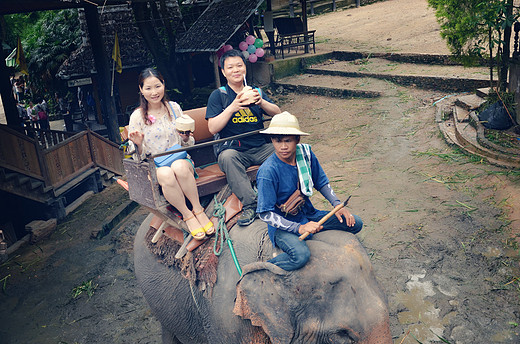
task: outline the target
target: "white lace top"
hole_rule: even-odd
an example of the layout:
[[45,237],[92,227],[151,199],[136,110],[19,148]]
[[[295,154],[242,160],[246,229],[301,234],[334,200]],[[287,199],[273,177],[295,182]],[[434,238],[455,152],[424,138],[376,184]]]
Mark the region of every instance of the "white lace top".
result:
[[[150,125],[146,125],[140,109],[136,109],[132,114],[130,118],[128,132],[130,133],[136,131],[142,132],[144,136],[141,155],[141,159],[145,158],[147,154],[155,154],[162,153],[175,144],[179,144],[182,146],[190,146],[194,144],[194,139],[191,135],[188,142],[184,142],[178,133],[175,126],[176,118],[182,115],[182,110],[178,104],[174,102],[170,102],[168,108],[169,115],[158,118]],[[129,151],[134,151],[136,147],[133,142],[129,141]],[[138,159],[137,153],[132,154],[134,159]],[[172,108],[175,114],[171,114]]]

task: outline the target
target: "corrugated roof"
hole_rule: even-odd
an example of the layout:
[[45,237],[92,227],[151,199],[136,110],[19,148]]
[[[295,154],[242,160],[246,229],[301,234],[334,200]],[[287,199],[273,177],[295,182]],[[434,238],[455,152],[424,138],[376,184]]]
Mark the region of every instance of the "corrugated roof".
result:
[[198,19],[182,37],[177,43],[176,52],[214,52],[220,49],[248,19],[263,2],[265,0],[214,0],[206,9]]

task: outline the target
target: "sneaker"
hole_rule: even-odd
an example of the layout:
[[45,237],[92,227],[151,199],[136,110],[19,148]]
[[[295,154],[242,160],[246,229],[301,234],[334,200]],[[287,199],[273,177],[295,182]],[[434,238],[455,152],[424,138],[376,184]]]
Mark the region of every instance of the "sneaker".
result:
[[246,208],[248,209],[244,209],[237,222],[239,226],[247,226],[254,222],[255,218],[256,218],[256,214],[255,210],[251,208]]

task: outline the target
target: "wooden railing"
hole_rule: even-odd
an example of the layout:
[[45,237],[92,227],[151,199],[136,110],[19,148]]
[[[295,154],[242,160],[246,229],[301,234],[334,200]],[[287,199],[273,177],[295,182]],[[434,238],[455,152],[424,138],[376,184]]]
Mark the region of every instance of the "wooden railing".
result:
[[119,145],[90,130],[88,133],[89,145],[91,152],[92,159],[96,165],[114,173],[120,175],[124,175],[123,158],[123,152],[119,149]]
[[5,125],[0,125],[0,165],[31,177],[43,180],[45,180],[44,173],[41,165],[39,147],[35,140]]
[[24,127],[24,131],[27,136],[33,138],[38,141],[38,142],[42,148],[49,148],[61,142],[62,142],[76,134],[76,132],[72,132],[52,130],[37,129],[29,127]]
[[59,135],[50,131],[44,131],[50,136],[62,141],[49,147],[40,145],[41,137],[37,140],[27,136],[5,125],[0,125],[0,166],[4,167],[43,181],[46,187],[52,187],[56,188],[65,184],[92,167],[99,166],[116,174],[123,175],[124,171],[122,162],[123,154],[118,145],[89,130],[78,133],[63,140],[64,135]]

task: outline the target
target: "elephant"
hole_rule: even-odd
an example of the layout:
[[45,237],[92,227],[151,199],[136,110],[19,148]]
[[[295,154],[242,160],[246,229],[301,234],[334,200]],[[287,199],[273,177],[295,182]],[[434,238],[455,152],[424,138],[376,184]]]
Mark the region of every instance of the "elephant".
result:
[[213,287],[211,297],[204,296],[197,286],[184,277],[178,268],[167,266],[151,253],[145,242],[152,215],[149,215],[140,226],[134,241],[134,259],[135,273],[143,294],[154,315],[161,323],[163,343],[173,344],[222,343],[228,344],[255,343],[392,343],[386,297],[376,280],[369,258],[357,238],[349,233],[337,231],[326,231],[317,233],[307,242],[311,252],[311,259],[302,269],[287,272],[272,264],[261,260],[266,260],[279,250],[273,248],[267,235],[267,225],[258,219],[246,227],[233,226],[230,234],[237,257],[242,269],[242,277],[238,274],[229,249],[224,249],[219,258],[216,282]]

